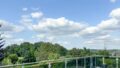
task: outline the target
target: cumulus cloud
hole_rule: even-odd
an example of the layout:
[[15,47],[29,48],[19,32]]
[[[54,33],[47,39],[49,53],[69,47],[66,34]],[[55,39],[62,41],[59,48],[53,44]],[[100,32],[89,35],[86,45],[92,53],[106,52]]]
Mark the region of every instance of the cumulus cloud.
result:
[[31,14],[32,18],[37,18],[38,19],[42,17],[43,15],[43,13],[41,12],[34,12],[32,13]]
[[115,9],[109,14],[110,18],[106,20],[101,21],[98,25],[94,26],[91,26],[86,28],[79,33],[79,35],[86,36],[93,36],[91,35],[96,36],[103,35],[107,33],[109,33],[115,31],[120,30],[120,8],[116,9]]
[[118,0],[110,0],[111,3],[114,3]]
[[[44,38],[48,39],[45,37],[49,36],[51,36],[47,38],[50,40],[53,40],[54,38],[52,36],[56,37],[61,36],[69,36],[74,37],[72,36],[81,37],[87,37],[90,39],[84,42],[87,43],[91,43],[89,44],[99,43],[103,43],[102,39],[103,40],[107,40],[111,41],[115,42],[115,39],[111,40],[111,38],[109,34],[115,31],[116,31],[120,30],[120,8],[118,8],[113,10],[112,10],[109,15],[108,17],[109,17],[108,19],[104,20],[103,20],[98,24],[95,26],[90,26],[89,24],[89,26],[84,23],[80,22],[76,22],[71,20],[66,19],[65,17],[55,18],[41,18],[43,15],[37,12],[34,12],[29,15],[21,17],[23,18],[22,21],[28,28],[32,30],[37,32],[38,35],[36,36],[39,38]],[[38,19],[39,17],[39,20],[38,21],[34,20],[37,18]],[[111,43],[113,42],[109,42]],[[37,24],[34,24],[35,23]]]
[[89,45],[94,45],[101,46],[102,44],[102,46],[106,45],[104,46],[110,45],[115,46],[116,45],[120,45],[120,39],[119,38],[115,38],[109,35],[104,35],[106,36],[101,36],[88,40],[86,40],[82,43],[86,45],[86,44]]
[[[77,35],[78,31],[79,32],[88,26],[88,25],[82,22],[77,22],[70,20],[66,19],[65,17],[55,18],[45,18],[41,17],[43,16],[43,13],[41,12],[33,12],[27,15],[22,15],[21,23],[26,27],[31,30],[38,32],[39,34],[50,35],[54,36],[55,35],[69,35],[74,34],[72,35]],[[37,17],[37,21],[36,19]],[[35,23],[37,24],[34,24]]]
[[[17,44],[23,43],[25,40],[22,38],[16,38],[7,40],[6,41],[7,44],[5,45]],[[14,42],[13,43],[13,41],[14,41]]]
[[87,37],[87,38],[83,44],[92,45],[99,45],[97,46],[106,45],[120,45],[120,40],[118,35],[118,38],[114,38],[112,35],[112,33],[116,32],[117,34],[117,31],[120,31],[120,8],[118,8],[113,10],[112,10],[110,14],[109,15],[110,18],[106,20],[101,21],[100,23],[95,26],[91,26],[86,28],[79,33],[79,35],[84,36],[82,37]]
[[64,35],[73,34],[78,32],[85,28],[87,25],[72,21],[67,19],[63,17],[55,19],[51,18],[47,18],[39,22],[38,24],[34,25],[33,24],[33,29],[38,32],[41,33],[47,34],[46,33],[48,34],[57,35]]
[[14,37],[10,34],[6,34],[8,33],[5,34],[5,33],[1,35],[1,37],[5,39],[10,39]]
[[[118,30],[120,30],[120,8],[116,8],[118,9],[115,9],[112,11],[111,12],[109,15],[110,18],[106,20],[101,21],[98,25],[94,26],[88,26],[85,24],[81,24],[81,22],[77,22],[69,20],[63,17],[58,18],[56,19],[52,18],[48,18],[40,19],[41,20],[36,23],[38,24],[32,24],[33,20],[32,22],[33,19],[29,18],[31,16],[27,15],[29,16],[23,16],[23,17],[22,21],[27,23],[26,25],[30,24],[29,25],[29,27],[34,30],[40,33],[52,34],[57,35],[72,34],[77,35],[77,37],[79,33],[79,36],[90,35],[103,35],[107,32]],[[41,12],[33,12],[30,14],[32,17],[33,18],[38,18],[42,16],[44,14]]]
[[111,38],[111,37],[108,33],[107,35],[99,36],[96,38],[94,39],[99,40],[107,40]]
[[23,42],[25,40],[21,38],[17,38],[19,39],[14,39],[14,41],[20,43],[18,42]]
[[112,10],[109,16],[113,18],[120,19],[120,8],[119,8]]
[[40,35],[36,35],[36,38],[43,38],[47,37],[43,34],[38,34]]
[[22,15],[21,20],[20,21],[23,26],[28,28],[28,29],[32,30],[32,24],[33,26],[32,22],[34,21],[30,18],[30,15]]
[[99,28],[94,26],[89,26],[91,27],[88,27],[79,32],[79,35],[82,36],[88,36],[86,37],[91,36],[95,36],[101,34]]
[[34,21],[36,24],[37,21],[35,20],[42,20],[40,19],[43,15],[43,13],[41,12],[32,12],[32,13],[24,15],[21,16],[20,24],[21,23],[24,27],[26,27],[30,30],[34,29],[32,28]]
[[53,42],[56,37],[54,36],[52,36],[44,34],[39,34],[34,36],[31,38],[39,39],[37,40],[44,41]]
[[120,30],[120,8],[116,8],[118,9],[115,9],[111,12],[109,16],[112,17],[110,19],[102,21],[100,24],[99,23],[97,27],[98,27],[102,30]]
[[120,29],[120,25],[119,22],[120,24],[119,20],[118,20],[114,18],[107,20],[101,22],[98,26],[101,30],[117,30],[118,29],[119,30]]
[[5,42],[6,40],[6,45],[17,43],[18,43],[23,40],[21,39],[13,39],[16,37],[14,35],[23,31],[24,29],[24,27],[19,25],[16,25],[7,21],[3,20],[0,20],[0,25],[2,25],[0,28],[0,33],[2,33],[1,37],[4,38]]
[[0,24],[3,26],[0,28],[1,31],[6,32],[19,32],[23,30],[24,28],[21,26],[15,25],[4,20],[0,20]]

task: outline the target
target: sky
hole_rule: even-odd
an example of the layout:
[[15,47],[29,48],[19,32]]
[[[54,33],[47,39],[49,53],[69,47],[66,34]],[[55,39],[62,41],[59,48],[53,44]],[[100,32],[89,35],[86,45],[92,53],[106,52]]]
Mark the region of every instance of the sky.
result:
[[102,49],[105,47],[108,49],[120,49],[120,0],[0,0],[0,24],[3,26],[0,28],[0,32],[3,33],[2,36],[6,41],[5,47],[6,46],[13,44],[19,44],[23,42],[29,42],[33,43],[41,41],[47,42],[58,43],[68,49],[75,48],[82,48],[84,47],[94,49]]

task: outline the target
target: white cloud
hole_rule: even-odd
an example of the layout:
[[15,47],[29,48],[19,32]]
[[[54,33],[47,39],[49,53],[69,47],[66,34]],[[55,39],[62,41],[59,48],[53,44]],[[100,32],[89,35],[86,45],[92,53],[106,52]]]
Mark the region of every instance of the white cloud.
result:
[[0,36],[2,36],[2,39],[3,37],[6,42],[6,45],[5,46],[10,44],[19,43],[24,40],[22,39],[13,39],[16,37],[14,35],[18,33],[19,33],[24,30],[24,27],[19,25],[16,25],[12,23],[10,23],[4,20],[0,20],[0,24],[2,25],[0,28],[0,32],[4,33]]
[[109,13],[110,18],[106,20],[104,20],[97,25],[95,26],[90,26],[86,28],[79,33],[79,35],[86,37],[88,38],[86,39],[85,39],[83,44],[92,45],[96,45],[96,48],[100,46],[105,46],[103,45],[107,46],[107,45],[111,46],[120,45],[120,40],[118,35],[118,38],[114,38],[113,36],[115,35],[111,34],[115,32],[117,33],[117,31],[120,31],[120,8],[118,8],[113,10],[112,10],[110,14]]
[[99,33],[99,31],[100,31],[98,27],[90,26],[92,27],[88,27],[84,29],[79,33],[81,37],[82,36],[93,35],[97,33]]
[[120,19],[120,8],[119,8],[112,10],[109,16],[113,18]]
[[118,0],[110,0],[111,3],[114,3]]
[[19,44],[24,42],[25,40],[22,38],[16,38],[12,39],[6,40],[7,45],[15,44]]
[[99,23],[97,27],[98,27],[102,30],[114,30],[112,31],[116,30],[120,30],[120,8],[116,8],[118,9],[114,9],[110,14],[110,15],[111,18],[107,20],[102,21],[100,24]]
[[33,20],[31,19],[29,15],[22,15],[21,19],[22,18],[20,21],[23,26],[28,28],[28,29],[32,30],[32,27],[33,23],[32,25]]
[[18,39],[14,39],[15,42],[23,42],[25,40],[21,38]]
[[32,13],[31,14],[32,18],[37,18],[38,19],[42,17],[43,15],[43,13],[41,12],[34,12]]
[[87,25],[72,21],[69,20],[63,17],[55,19],[51,18],[47,18],[39,22],[38,24],[34,25],[33,24],[33,29],[38,32],[41,33],[53,35],[66,35],[73,34],[79,32],[83,29],[86,28]]
[[[53,18],[41,18],[41,15],[40,15],[36,13],[35,16],[34,15],[33,17],[31,12],[31,14],[27,16],[23,16],[23,23],[25,23],[28,28],[28,25],[30,29],[37,32],[37,36],[35,36],[41,39],[51,40],[53,41],[56,37],[61,36],[63,37],[61,38],[66,38],[62,36],[81,37],[88,37],[88,39],[85,38],[85,42],[83,43],[94,44],[101,44],[101,45],[103,44],[103,40],[112,41],[111,43],[110,41],[111,44],[115,42],[115,39],[111,39],[110,35],[112,32],[120,30],[120,8],[118,8],[113,10],[112,10],[110,14],[109,13],[109,18],[100,22],[100,23],[95,26],[90,26],[89,24],[89,26],[81,22],[74,22],[76,21],[69,20],[64,17],[56,18],[57,19]],[[35,18],[39,18],[40,19],[36,21]],[[32,17],[31,19],[31,15]],[[58,39],[57,41],[59,41]],[[37,24],[34,24],[35,23]]]
[[5,39],[10,39],[14,37],[10,34],[6,34],[8,33],[5,34],[5,33],[1,35],[1,37]]
[[52,42],[55,38],[56,37],[50,36],[46,38],[48,39],[47,40]]
[[43,34],[40,34],[35,36],[38,38],[43,38],[47,37]]
[[111,36],[107,34],[108,35],[99,36],[95,39],[97,40],[105,40],[110,39]]
[[22,8],[23,11],[27,11],[29,9],[27,8]]
[[97,47],[101,46],[105,46],[103,45],[107,46],[109,45],[110,47],[111,45],[114,46],[120,45],[120,39],[118,38],[114,38],[111,36],[103,36],[95,38],[88,40],[84,41],[83,44],[88,45],[96,45],[96,47],[99,46]]
[[34,36],[31,38],[36,39],[40,41],[53,42],[56,37],[54,36],[52,36],[44,34],[38,34]]
[[21,26],[15,25],[6,21],[2,20],[0,20],[0,24],[3,26],[0,28],[1,31],[6,32],[19,32],[23,30],[24,28]]
[[110,16],[110,19],[105,20],[99,23],[98,25],[94,26],[90,26],[86,28],[79,33],[79,35],[86,36],[92,36],[90,35],[96,36],[103,35],[107,33],[113,32],[119,30],[120,30],[120,8],[116,8],[118,9],[115,9],[111,12],[109,16]]
[[114,18],[111,19],[107,20],[101,22],[98,26],[101,30],[116,30],[120,28],[119,22],[120,21]]
[[50,36],[43,34],[39,34],[35,36],[32,38],[36,38],[42,40],[40,41],[44,41],[53,42],[55,38],[55,36]]
[[[29,29],[35,31],[39,33],[50,35],[52,36],[57,35],[72,35],[70,34],[74,35],[78,35],[76,34],[78,33],[82,30],[87,27],[87,24],[86,24],[82,22],[77,22],[69,20],[64,17],[56,18],[57,19],[53,18],[39,18],[42,17],[43,13],[41,12],[33,12],[27,15],[23,15],[21,21],[22,24]],[[38,18],[38,20],[34,19],[37,18]],[[38,24],[33,24],[33,23],[37,23]]]

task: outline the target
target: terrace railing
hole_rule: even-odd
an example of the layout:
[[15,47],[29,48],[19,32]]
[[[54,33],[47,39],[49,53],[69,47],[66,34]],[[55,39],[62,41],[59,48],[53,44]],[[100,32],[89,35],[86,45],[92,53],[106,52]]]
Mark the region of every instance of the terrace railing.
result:
[[0,66],[0,68],[120,68],[120,59],[119,61],[120,57],[112,56],[88,56],[86,57],[80,57],[68,58],[62,59],[52,60],[48,60],[37,62],[26,63],[18,64],[10,65]]

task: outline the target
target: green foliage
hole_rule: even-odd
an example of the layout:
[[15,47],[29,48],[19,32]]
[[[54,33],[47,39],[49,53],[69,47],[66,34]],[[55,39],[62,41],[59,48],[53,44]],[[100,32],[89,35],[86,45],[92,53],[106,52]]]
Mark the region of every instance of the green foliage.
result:
[[18,63],[23,63],[24,57],[18,57]]
[[19,56],[23,56],[23,57],[30,54],[28,53],[31,51],[33,51],[34,54],[34,45],[28,42],[25,42],[20,44],[18,54],[19,52]]
[[12,45],[5,48],[6,53],[4,54],[7,56],[11,54],[15,54],[19,55],[18,52],[19,54],[18,50],[19,52],[19,46],[16,44],[12,44]]
[[4,58],[2,62],[3,65],[7,65],[12,64],[9,58]]
[[57,62],[59,63],[54,63],[52,64],[52,68],[59,68],[57,67],[61,68],[64,68],[65,67],[65,63],[63,62]]
[[[6,56],[6,57],[3,61],[4,63],[11,64],[7,61],[11,60],[11,63],[15,64],[16,63],[26,63],[39,61],[44,60],[52,60],[57,59],[61,58],[59,59],[64,59],[66,57],[81,57],[93,55],[95,54],[100,55],[109,55],[109,52],[104,50],[96,51],[93,52],[92,50],[85,48],[81,49],[77,48],[75,48],[68,50],[60,45],[58,44],[53,44],[49,42],[37,42],[33,44],[28,42],[24,42],[19,45],[17,44],[10,45],[12,46],[7,46],[4,50],[4,52]],[[111,61],[107,62],[109,61],[105,62],[110,64]],[[56,63],[55,65],[57,65]],[[62,65],[61,63],[60,65]]]
[[97,52],[98,55],[109,56],[109,54],[110,56],[109,51],[105,50],[101,50]]
[[114,68],[116,65],[115,59],[105,59],[105,62],[107,66],[108,64],[108,68]]
[[10,55],[9,56],[10,61],[11,59],[11,63],[15,64],[18,60],[18,56],[16,54],[12,54]]
[[74,48],[70,50],[69,49],[68,55],[72,56],[73,57],[80,57],[81,55],[81,50],[79,49]]
[[[38,47],[36,53],[35,54],[38,61],[42,60],[55,59],[60,57],[58,56],[65,56],[67,52],[67,50],[63,47],[58,44],[54,44],[47,42],[49,43],[45,43],[41,42],[40,45],[39,49]],[[52,58],[50,57],[53,56]]]
[[59,59],[60,55],[56,53],[49,53],[48,58],[50,60],[55,59]]
[[68,51],[68,56],[71,57],[75,57],[88,56],[93,55],[93,53],[89,51],[91,50],[89,49],[85,49],[87,48],[81,49],[74,48]]
[[24,42],[24,43],[19,44],[21,45],[14,44],[10,46],[7,46],[4,50],[6,57],[8,57],[12,54],[15,54],[19,57],[23,57],[23,59],[18,59],[19,64],[20,63],[24,63],[23,62],[25,63],[34,62],[37,60],[37,61],[42,60],[53,59],[57,59],[61,57],[66,56],[67,51],[68,50],[58,44],[54,44],[47,42],[37,42],[33,44],[28,42]]
[[23,62],[26,63],[31,62],[35,62],[36,61],[36,57],[35,57],[33,52],[31,51],[29,51],[24,57],[24,58]]
[[91,50],[84,47],[81,53],[83,57],[84,56],[90,56],[94,54],[92,51],[89,51]]

